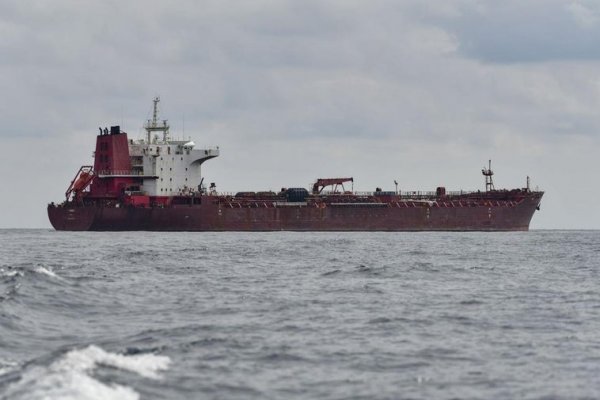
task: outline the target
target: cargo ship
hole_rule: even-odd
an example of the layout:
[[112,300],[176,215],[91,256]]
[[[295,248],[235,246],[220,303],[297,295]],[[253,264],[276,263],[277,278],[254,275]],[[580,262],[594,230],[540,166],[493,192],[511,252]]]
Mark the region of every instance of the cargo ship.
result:
[[117,125],[99,130],[94,155],[94,165],[81,166],[65,192],[65,200],[59,203],[50,203],[47,208],[49,219],[55,230],[80,231],[305,231],[527,231],[534,212],[539,209],[544,192],[530,189],[529,176],[526,187],[507,190],[494,188],[491,160],[482,170],[485,181],[485,190],[467,191],[448,191],[442,186],[431,192],[399,191],[387,191],[377,188],[372,192],[354,192],[352,177],[317,179],[311,188],[283,188],[277,191],[240,192],[233,194],[218,193],[215,184],[205,185],[202,170],[203,162],[219,156],[219,148],[197,148],[192,140],[174,140],[170,137],[168,120],[158,120],[158,97],[153,100],[152,118],[145,122],[146,138],[133,140]]

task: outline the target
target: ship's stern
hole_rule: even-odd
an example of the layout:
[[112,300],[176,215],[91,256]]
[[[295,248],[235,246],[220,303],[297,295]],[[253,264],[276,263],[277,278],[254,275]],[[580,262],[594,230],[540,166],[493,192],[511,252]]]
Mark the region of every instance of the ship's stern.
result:
[[95,218],[95,207],[85,207],[70,205],[68,203],[61,205],[55,205],[54,203],[50,203],[47,208],[48,216],[51,223],[55,230],[64,231],[85,231],[90,230]]

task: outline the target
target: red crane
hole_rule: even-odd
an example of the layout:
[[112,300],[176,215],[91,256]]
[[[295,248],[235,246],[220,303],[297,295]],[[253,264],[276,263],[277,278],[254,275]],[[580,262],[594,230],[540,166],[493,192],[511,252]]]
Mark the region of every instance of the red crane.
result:
[[337,191],[338,184],[342,186],[342,190],[344,190],[343,183],[348,182],[353,182],[353,178],[351,177],[349,178],[327,178],[325,179],[321,178],[317,179],[317,180],[313,186],[312,193],[315,194],[320,194],[325,187],[330,186],[334,186],[334,191]]

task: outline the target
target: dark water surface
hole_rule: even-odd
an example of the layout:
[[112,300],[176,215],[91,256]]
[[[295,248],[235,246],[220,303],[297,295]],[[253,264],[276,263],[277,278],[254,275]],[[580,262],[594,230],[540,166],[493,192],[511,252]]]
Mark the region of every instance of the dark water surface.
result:
[[0,399],[421,399],[480,399],[600,398],[600,231],[534,231],[526,233],[69,233],[40,230],[0,230]]

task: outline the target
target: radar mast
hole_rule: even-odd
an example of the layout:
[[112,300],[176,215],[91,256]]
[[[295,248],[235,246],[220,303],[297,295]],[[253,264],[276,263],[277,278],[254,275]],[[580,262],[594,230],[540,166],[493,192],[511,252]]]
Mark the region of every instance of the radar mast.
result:
[[169,138],[169,126],[166,119],[162,120],[162,124],[159,124],[158,115],[158,104],[160,101],[160,97],[158,96],[153,99],[153,116],[152,120],[148,120],[144,127],[147,132],[147,144],[150,144],[152,141],[152,132],[162,132],[163,136],[163,142],[167,142]]
[[485,166],[482,170],[482,174],[485,176],[486,186],[486,192],[493,191],[495,190],[492,177],[494,173],[491,169],[491,160],[489,160],[488,168],[486,170]]

